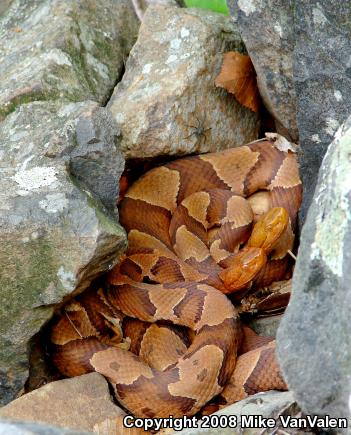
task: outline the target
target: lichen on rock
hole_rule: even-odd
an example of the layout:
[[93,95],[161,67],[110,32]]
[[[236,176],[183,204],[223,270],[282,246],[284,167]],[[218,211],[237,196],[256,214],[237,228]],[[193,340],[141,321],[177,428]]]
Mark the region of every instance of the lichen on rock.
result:
[[[59,303],[72,292],[79,292],[88,287],[92,280],[114,265],[125,248],[126,240],[124,231],[117,222],[112,209],[108,212],[101,202],[98,189],[92,193],[81,189],[69,171],[70,155],[77,147],[75,126],[83,116],[99,114],[101,137],[112,137],[118,133],[108,121],[109,113],[92,102],[63,105],[53,102],[35,102],[20,107],[0,124],[1,185],[0,198],[0,262],[1,266],[0,289],[0,396],[2,405],[13,398],[21,389],[28,375],[27,346],[30,339],[52,315],[54,306]],[[123,159],[118,149],[118,143],[110,143],[111,149],[106,145],[105,152],[99,155],[103,175],[115,180],[115,193],[117,194],[118,179],[123,169]],[[111,158],[117,166],[108,171],[103,163]],[[84,156],[89,163],[89,151]],[[80,147],[80,155],[83,156],[84,148]],[[80,176],[84,180],[84,170]],[[94,175],[99,176],[97,169]]]
[[84,6],[77,0],[54,0],[46,1],[34,0],[30,2],[23,0],[14,0],[4,11],[0,19],[0,39],[7,43],[0,43],[0,120],[12,112],[20,105],[33,101],[66,99],[70,101],[94,100],[104,103],[107,99],[124,67],[124,61],[136,39],[139,23],[131,3],[127,0],[108,0],[101,3],[91,0],[84,1]]

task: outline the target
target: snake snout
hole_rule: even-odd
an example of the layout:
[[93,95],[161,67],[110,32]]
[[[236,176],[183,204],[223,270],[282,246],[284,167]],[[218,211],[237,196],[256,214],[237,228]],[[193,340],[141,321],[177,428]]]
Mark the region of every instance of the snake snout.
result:
[[227,291],[226,293],[232,293],[250,287],[253,281],[261,270],[265,265],[267,261],[267,257],[264,250],[262,248],[252,247],[246,247],[232,257],[232,263],[228,268],[218,274],[221,280],[222,280]]
[[282,207],[274,207],[262,216],[255,224],[248,242],[247,246],[252,247],[258,247],[263,249],[268,254],[272,251],[288,227],[289,223],[289,215],[286,209]]

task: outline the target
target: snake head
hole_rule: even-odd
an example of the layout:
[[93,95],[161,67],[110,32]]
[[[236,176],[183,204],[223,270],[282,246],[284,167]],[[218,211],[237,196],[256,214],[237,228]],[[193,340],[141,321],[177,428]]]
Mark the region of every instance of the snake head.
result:
[[221,280],[222,280],[227,291],[224,293],[231,293],[248,288],[250,287],[253,281],[261,270],[265,265],[267,261],[267,257],[263,249],[254,247],[246,247],[232,257],[232,263],[229,267],[218,274]]
[[248,242],[247,246],[252,247],[262,248],[267,254],[271,252],[283,234],[287,230],[289,223],[289,215],[286,209],[282,207],[274,207],[262,216],[255,224]]

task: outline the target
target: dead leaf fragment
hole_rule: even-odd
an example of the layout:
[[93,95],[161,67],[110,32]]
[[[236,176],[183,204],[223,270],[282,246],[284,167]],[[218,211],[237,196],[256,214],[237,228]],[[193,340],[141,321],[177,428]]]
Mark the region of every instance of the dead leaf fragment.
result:
[[297,145],[294,143],[290,142],[284,137],[277,133],[272,133],[266,132],[265,134],[266,138],[271,140],[272,141],[273,141],[274,146],[281,151],[286,152],[290,151],[296,153],[297,151]]
[[258,112],[260,105],[260,97],[257,85],[256,74],[253,65],[249,56],[236,52],[226,52],[224,56],[220,74],[215,78],[215,86],[223,88],[234,95],[238,101],[240,103],[254,112]]

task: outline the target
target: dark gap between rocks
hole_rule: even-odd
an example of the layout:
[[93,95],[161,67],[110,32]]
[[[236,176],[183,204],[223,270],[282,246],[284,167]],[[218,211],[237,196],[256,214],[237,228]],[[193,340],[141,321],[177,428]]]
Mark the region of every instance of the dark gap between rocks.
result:
[[126,69],[126,59],[123,63],[121,70],[117,76],[115,81],[111,87],[110,91],[109,92],[101,103],[100,103],[102,107],[106,107],[110,100],[118,83],[121,81],[125,73]]

